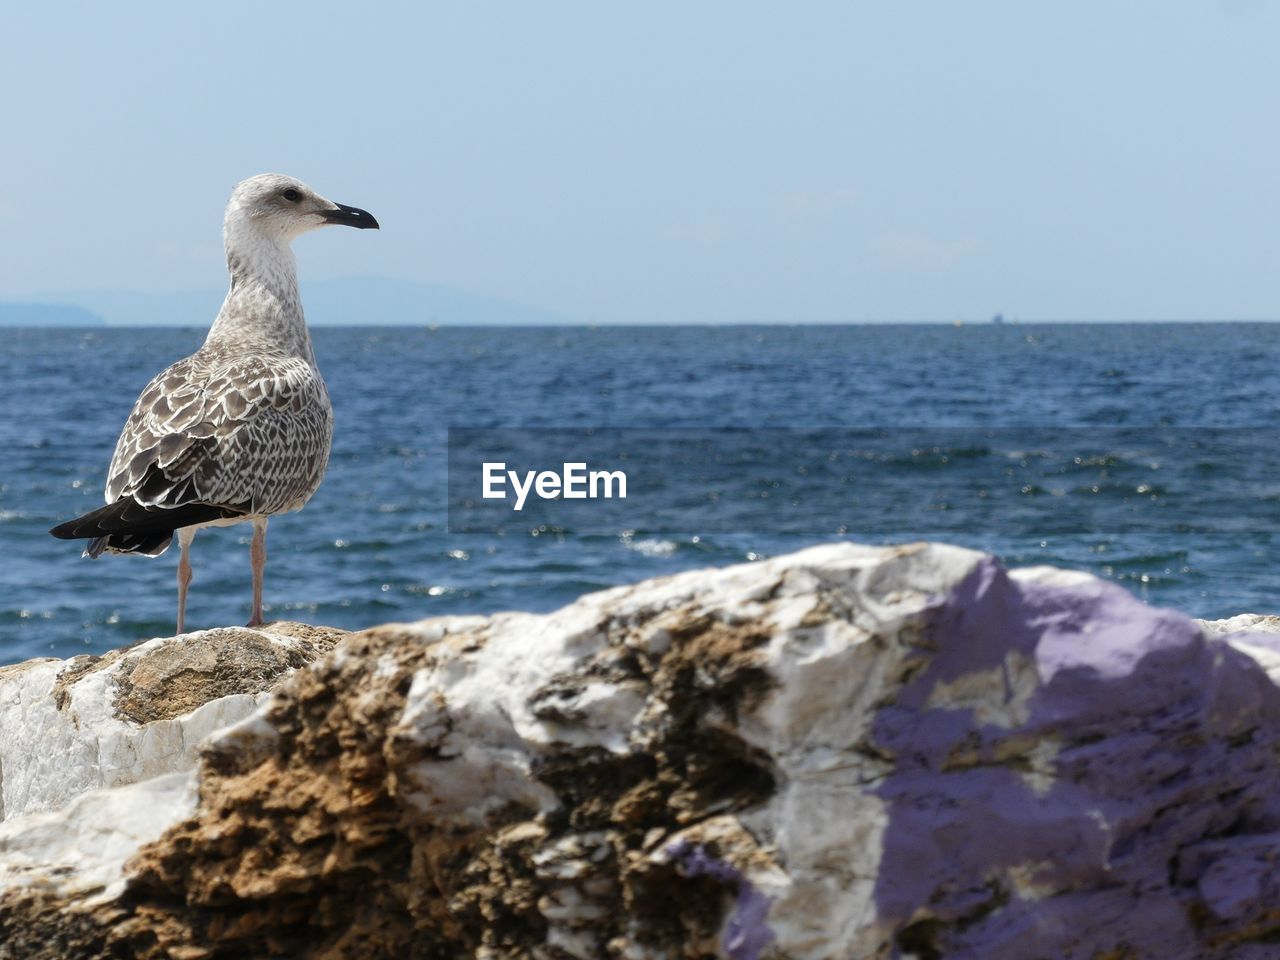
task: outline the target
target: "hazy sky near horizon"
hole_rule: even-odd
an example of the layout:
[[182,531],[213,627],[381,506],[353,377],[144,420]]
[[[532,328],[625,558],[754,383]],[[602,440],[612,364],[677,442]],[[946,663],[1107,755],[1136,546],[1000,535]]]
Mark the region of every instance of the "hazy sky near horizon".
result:
[[455,286],[600,322],[854,321],[983,319],[998,311],[1023,319],[1275,319],[1280,313],[1280,4],[1257,0],[1091,0],[781,4],[718,2],[410,4],[280,3],[12,5],[0,12],[3,148],[0,152],[0,300],[108,289],[161,292],[222,287],[221,211],[233,183],[267,169],[297,175],[333,199],[371,209],[384,225],[380,234],[323,231],[296,244],[305,280],[372,274]]

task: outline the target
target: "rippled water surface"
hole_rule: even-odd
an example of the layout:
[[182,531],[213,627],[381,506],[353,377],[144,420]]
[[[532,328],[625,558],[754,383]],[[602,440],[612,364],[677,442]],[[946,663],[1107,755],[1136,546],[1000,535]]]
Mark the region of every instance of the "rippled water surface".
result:
[[[677,535],[634,528],[600,533],[449,534],[445,527],[445,432],[447,427],[1115,426],[1244,427],[1273,430],[1280,396],[1280,324],[1079,325],[478,329],[319,329],[314,341],[337,415],[334,448],[325,484],[304,511],[271,520],[266,588],[267,615],[354,628],[445,613],[551,609],[593,589],[693,567],[728,564],[775,554],[834,537],[692,530]],[[157,560],[131,557],[80,558],[78,545],[48,537],[50,525],[100,504],[105,470],[121,425],[141,387],[163,366],[199,347],[204,330],[0,330],[0,662],[107,649],[173,630],[176,548]],[[1075,533],[1044,537],[975,530],[949,539],[997,552],[1011,565],[1047,563],[1084,568],[1121,582],[1146,599],[1204,617],[1280,609],[1280,534]],[[201,531],[193,545],[194,581],[187,614],[191,628],[244,622],[250,601],[247,526]],[[1231,517],[1249,509],[1210,464],[1201,478]],[[849,538],[886,542],[929,535],[919,516],[903,515],[897,533]],[[909,489],[916,476],[904,465],[901,482]]]

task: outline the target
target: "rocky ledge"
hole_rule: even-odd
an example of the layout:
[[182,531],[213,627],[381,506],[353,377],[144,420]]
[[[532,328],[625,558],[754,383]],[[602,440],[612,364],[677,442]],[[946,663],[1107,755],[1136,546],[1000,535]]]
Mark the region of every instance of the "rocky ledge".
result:
[[0,770],[7,821],[0,826],[0,958],[476,958],[482,960],[953,958],[960,960],[1254,960],[1280,956],[1280,688],[1280,641],[1272,618],[1248,617],[1208,625],[1143,605],[1120,588],[1086,575],[1043,568],[1008,571],[987,555],[930,543],[883,549],[839,544],[730,569],[693,572],[590,595],[555,613],[438,618],[345,636],[286,624],[157,640],[105,658],[25,663],[0,671]]

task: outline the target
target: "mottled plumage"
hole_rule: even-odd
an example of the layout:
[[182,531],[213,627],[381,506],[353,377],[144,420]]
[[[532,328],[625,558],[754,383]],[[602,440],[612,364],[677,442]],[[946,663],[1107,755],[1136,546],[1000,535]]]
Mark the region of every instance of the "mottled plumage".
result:
[[116,444],[105,487],[106,506],[53,528],[52,535],[66,539],[89,538],[86,554],[94,558],[104,552],[161,555],[177,532],[184,550],[179,569],[179,633],[182,629],[190,570],[186,551],[197,526],[253,521],[254,612],[250,623],[261,622],[261,573],[265,558],[266,517],[303,507],[320,485],[329,459],[333,417],[328,393],[316,364],[297,289],[296,269],[289,243],[296,235],[327,223],[377,228],[377,221],[364,210],[332,203],[291,178],[269,173],[241,182],[233,193],[223,226],[231,288],[203,346],[194,354],[167,367],[144,388]]
[[[269,515],[300,508],[319,487],[327,464],[332,434],[332,412],[327,390],[318,369],[304,358],[256,353],[229,357],[223,348],[207,346],[163,371],[144,389],[119,438],[108,474],[106,497],[108,504],[127,497],[145,506],[172,507],[195,503],[223,507],[244,515]],[[110,537],[101,546],[111,551]]]

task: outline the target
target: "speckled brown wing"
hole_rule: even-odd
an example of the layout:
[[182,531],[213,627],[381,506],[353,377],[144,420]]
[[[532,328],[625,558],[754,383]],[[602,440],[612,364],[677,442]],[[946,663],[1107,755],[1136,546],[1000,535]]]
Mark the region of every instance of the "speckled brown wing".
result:
[[109,471],[105,494],[108,504],[127,497],[147,506],[174,507],[195,503],[229,507],[248,514],[266,515],[300,507],[318,489],[327,465],[332,433],[332,413],[327,390],[317,370],[301,358],[265,356],[224,358],[197,353],[166,368],[145,387],[119,438]]

